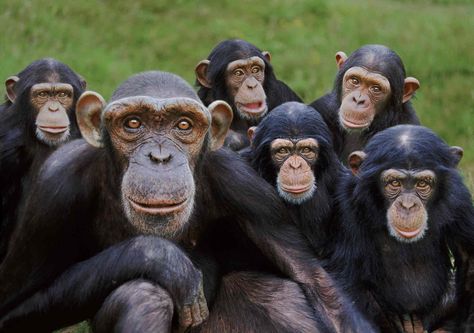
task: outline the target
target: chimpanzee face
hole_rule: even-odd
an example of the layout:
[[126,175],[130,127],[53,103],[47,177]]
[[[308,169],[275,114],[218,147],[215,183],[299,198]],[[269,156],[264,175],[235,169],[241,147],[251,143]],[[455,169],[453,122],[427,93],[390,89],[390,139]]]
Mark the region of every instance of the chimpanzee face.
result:
[[272,141],[270,147],[272,161],[278,170],[277,175],[277,188],[280,195],[284,200],[294,204],[299,204],[307,200],[312,197],[316,189],[316,181],[314,175],[314,166],[317,161],[319,149],[318,142],[313,138],[305,138],[297,140],[285,139],[278,138]]
[[390,83],[386,77],[378,73],[372,72],[362,67],[352,67],[344,73],[343,82],[342,99],[339,114],[340,123],[344,128],[354,130],[362,130],[368,128],[377,113],[381,112],[386,105],[390,97],[391,91]]
[[232,119],[232,111],[226,103],[217,101],[209,106],[209,110],[196,100],[187,97],[167,98],[157,98],[146,96],[137,96],[121,98],[109,104],[99,116],[105,102],[96,94],[91,92],[83,95],[78,102],[78,122],[82,133],[88,142],[98,147],[101,147],[100,120],[110,139],[114,158],[122,170],[121,189],[122,203],[126,216],[138,232],[145,234],[155,234],[171,239],[175,238],[188,221],[193,210],[196,187],[194,180],[194,171],[202,151],[206,149],[210,139],[211,150],[219,148],[222,144]]
[[227,90],[240,116],[245,119],[257,119],[263,117],[268,109],[266,101],[266,95],[263,86],[265,78],[265,63],[259,56],[254,56],[249,58],[236,60],[227,64],[226,75],[226,84]]
[[409,242],[413,242],[422,238],[428,228],[428,220],[427,203],[433,195],[436,181],[436,177],[434,172],[430,170],[416,170],[394,169],[389,169],[382,172],[380,179],[383,194],[388,204],[387,215],[387,225],[390,235],[401,241]]

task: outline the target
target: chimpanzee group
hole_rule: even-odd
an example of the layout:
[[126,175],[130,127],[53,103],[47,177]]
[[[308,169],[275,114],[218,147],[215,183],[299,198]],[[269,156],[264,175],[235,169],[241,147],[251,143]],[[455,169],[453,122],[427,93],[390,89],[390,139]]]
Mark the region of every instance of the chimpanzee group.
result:
[[419,86],[418,80],[407,76],[401,59],[393,50],[381,45],[365,45],[348,56],[343,51],[336,54],[338,69],[332,92],[308,104],[274,75],[270,54],[243,40],[224,40],[195,69],[197,90],[175,74],[152,70],[133,75],[118,86],[107,103],[97,92],[87,91],[85,80],[65,64],[49,58],[36,61],[6,80],[6,99],[0,110],[0,332],[50,332],[88,319],[92,332],[317,332],[322,333],[357,332],[471,332],[474,328],[474,208],[472,198],[456,167],[464,154],[462,148],[448,145],[429,128],[421,126],[410,101]]

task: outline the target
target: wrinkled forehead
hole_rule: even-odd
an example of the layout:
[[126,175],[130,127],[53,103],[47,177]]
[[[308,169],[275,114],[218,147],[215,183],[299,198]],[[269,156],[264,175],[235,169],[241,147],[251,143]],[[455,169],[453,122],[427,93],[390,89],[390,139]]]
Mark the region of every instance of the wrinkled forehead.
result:
[[241,59],[233,61],[228,64],[227,69],[228,71],[232,71],[235,69],[242,67],[252,66],[257,65],[264,68],[265,67],[265,63],[260,57],[256,56],[252,56],[252,57],[244,59]]
[[38,91],[57,90],[73,90],[73,88],[71,84],[65,83],[38,83],[32,86],[32,91]]
[[349,78],[347,77],[355,76],[379,83],[387,86],[390,87],[390,83],[388,79],[383,75],[380,73],[371,70],[367,68],[358,66],[354,66],[347,70],[345,74],[344,75],[344,79]]
[[148,96],[134,96],[119,99],[107,105],[102,114],[102,117],[105,121],[115,117],[120,113],[137,111],[150,113],[160,115],[164,115],[168,113],[176,113],[180,112],[194,115],[196,117],[200,118],[207,123],[211,123],[211,115],[207,108],[199,102],[193,99],[185,97],[163,98],[156,98]]

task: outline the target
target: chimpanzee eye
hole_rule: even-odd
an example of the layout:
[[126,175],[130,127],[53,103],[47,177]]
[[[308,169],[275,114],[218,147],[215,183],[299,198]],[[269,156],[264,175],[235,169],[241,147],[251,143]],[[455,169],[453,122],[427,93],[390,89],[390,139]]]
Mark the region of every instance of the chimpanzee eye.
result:
[[130,117],[132,118],[128,118],[125,122],[125,127],[128,129],[135,130],[141,127],[142,123],[140,119],[136,117]]
[[376,85],[372,86],[370,87],[372,88],[370,88],[372,92],[376,93],[380,93],[382,90],[380,86]]
[[179,129],[184,131],[187,130],[191,129],[192,126],[190,122],[186,120],[182,120],[178,122],[177,127]]
[[428,182],[424,180],[419,180],[416,185],[417,187],[421,189],[425,189],[429,187],[430,186]]
[[255,74],[260,72],[261,70],[262,69],[258,66],[253,66],[252,69],[252,73],[253,73]]
[[350,78],[350,83],[354,84],[352,85],[357,85],[359,84],[359,80],[358,78],[353,76],[353,77]]
[[304,147],[302,150],[302,153],[308,153],[312,152],[312,149],[308,147]]
[[69,95],[65,92],[60,92],[56,95],[60,98],[64,98],[68,96]]
[[40,91],[38,94],[39,97],[44,98],[48,96],[48,92],[44,91]]
[[239,69],[237,69],[232,73],[236,76],[240,76],[239,77],[244,75],[245,74],[243,70]]
[[393,187],[400,187],[401,185],[400,181],[395,179],[393,180],[392,180],[388,183]]
[[279,148],[277,152],[280,154],[284,154],[288,153],[288,148],[284,147],[280,147],[282,148]]

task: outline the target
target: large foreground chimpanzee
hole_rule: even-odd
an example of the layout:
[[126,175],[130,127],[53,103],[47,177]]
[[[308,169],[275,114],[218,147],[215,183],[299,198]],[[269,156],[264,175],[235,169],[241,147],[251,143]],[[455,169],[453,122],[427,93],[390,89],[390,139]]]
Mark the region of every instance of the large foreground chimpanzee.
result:
[[291,215],[310,242],[313,248],[320,257],[326,257],[330,251],[336,229],[335,221],[334,198],[337,181],[345,171],[333,149],[330,131],[319,113],[310,107],[298,102],[287,102],[275,108],[271,114],[264,118],[257,128],[249,128],[249,135],[252,139],[250,148],[242,153],[259,174],[276,188]]
[[85,82],[66,65],[53,59],[41,59],[30,64],[17,75],[9,77],[5,82],[7,100],[0,108],[0,241],[0,262],[4,257],[12,231],[14,227],[20,205],[22,194],[28,190],[31,180],[37,173],[43,161],[60,145],[69,140],[80,136],[75,117],[75,103],[85,88]]
[[[344,239],[338,246],[333,260],[345,279],[352,278],[351,293],[362,310],[371,313],[384,332],[401,331],[403,324],[407,331],[416,331],[421,327],[429,332],[442,324],[445,319],[450,317],[453,310],[460,311],[464,309],[467,301],[462,294],[466,267],[462,263],[460,252],[474,255],[474,209],[470,193],[464,184],[456,167],[462,156],[462,148],[449,146],[430,130],[421,126],[399,125],[376,134],[369,142],[363,151],[357,151],[350,155],[349,162],[357,176],[345,178],[340,195]],[[452,254],[455,259],[455,275],[451,260]],[[377,313],[376,308],[382,311]]]
[[301,101],[300,97],[281,81],[277,80],[270,62],[271,57],[269,52],[262,51],[253,45],[243,40],[225,40],[218,44],[211,52],[207,59],[200,61],[196,67],[196,83],[199,87],[198,94],[204,104],[208,105],[215,100],[224,100],[232,106],[234,113],[234,117],[225,145],[234,150],[239,150],[250,145],[246,134],[248,128],[255,125],[270,111],[275,107],[287,101]]
[[[178,325],[183,329],[200,324],[208,314],[206,299],[211,307],[210,318],[201,330],[212,332],[230,331],[325,332],[370,332],[371,328],[355,311],[312,255],[302,236],[286,218],[285,210],[273,188],[261,178],[235,153],[220,149],[232,119],[232,111],[226,103],[217,100],[205,109],[190,85],[170,73],[147,72],[132,77],[118,88],[107,105],[100,96],[92,92],[84,93],[77,104],[78,122],[85,140],[74,141],[62,147],[47,160],[29,197],[20,223],[13,236],[12,245],[0,269],[0,332],[46,331],[90,317],[97,313],[95,328],[98,332],[167,332]],[[221,282],[220,276],[227,273],[225,264],[213,250],[215,242],[234,247],[234,257],[258,266],[257,258],[261,257],[262,267],[273,265],[279,276],[255,272],[227,274]],[[267,257],[265,261],[257,249],[242,259],[237,253],[247,253],[241,243],[225,242],[229,238],[243,241],[249,237]],[[220,235],[213,232],[216,228],[224,231]]]
[[354,151],[363,148],[368,140],[376,133],[386,128],[400,124],[420,124],[411,103],[410,99],[419,87],[419,81],[412,77],[406,77],[404,65],[399,56],[393,50],[381,45],[365,45],[347,57],[343,51],[336,54],[336,59],[339,69],[334,84],[333,91],[310,104],[320,112],[327,123],[333,135],[334,147],[341,160],[345,163],[349,154]]

